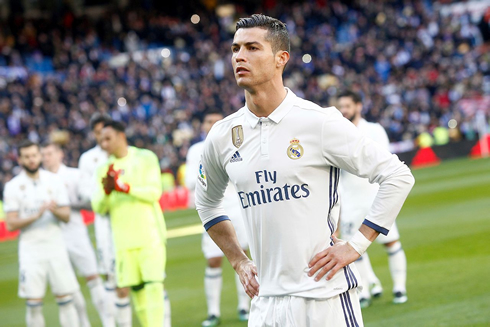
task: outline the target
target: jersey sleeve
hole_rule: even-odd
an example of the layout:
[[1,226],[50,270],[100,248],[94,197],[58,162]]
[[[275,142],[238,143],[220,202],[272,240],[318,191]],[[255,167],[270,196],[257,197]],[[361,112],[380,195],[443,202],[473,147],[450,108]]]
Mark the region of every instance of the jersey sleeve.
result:
[[163,191],[162,189],[160,165],[157,156],[153,152],[146,150],[144,154],[139,158],[140,162],[141,168],[144,172],[143,178],[136,184],[130,186],[130,190],[128,194],[134,197],[141,201],[152,203],[159,200],[161,196]]
[[376,124],[377,130],[377,137],[376,141],[386,149],[389,150],[389,139],[387,134],[383,126],[379,124]]
[[93,173],[90,169],[90,165],[88,163],[88,158],[86,153],[81,156],[79,161],[80,181],[78,185],[79,192],[80,198],[82,202],[86,203],[90,202],[93,190],[94,190],[94,178]]
[[5,213],[12,212],[16,212],[20,210],[20,200],[15,191],[12,184],[10,183],[6,183],[3,194],[3,209]]
[[67,188],[60,178],[58,176],[54,176],[56,177],[55,182],[55,191],[53,199],[56,203],[58,207],[61,207],[70,206],[70,201]]
[[195,189],[197,180],[199,164],[200,157],[196,150],[198,148],[194,145],[189,149],[186,160],[186,172],[185,179],[186,189],[194,191]]
[[107,165],[101,165],[97,170],[95,176],[96,182],[96,186],[94,192],[92,193],[91,200],[92,210],[97,213],[102,214],[107,214],[109,211],[109,196],[105,194],[102,182],[102,178],[103,178],[107,171]]
[[222,202],[223,196],[228,183],[228,175],[219,160],[219,156],[213,143],[212,134],[212,129],[204,144],[203,151],[199,165],[195,192],[196,196],[196,208],[198,212],[205,229],[207,230],[216,224],[224,220],[230,220],[223,209]]
[[383,146],[362,135],[355,126],[338,113],[324,121],[322,129],[322,149],[324,156],[328,163],[355,175],[369,179],[370,183],[378,183],[380,187],[369,212],[363,223],[381,233],[387,235],[414,183],[414,179],[409,168]]

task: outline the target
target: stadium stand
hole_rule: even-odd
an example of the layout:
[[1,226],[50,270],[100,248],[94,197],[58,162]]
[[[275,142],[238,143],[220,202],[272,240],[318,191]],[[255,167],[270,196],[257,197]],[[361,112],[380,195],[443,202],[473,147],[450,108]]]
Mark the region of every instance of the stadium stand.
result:
[[[229,47],[235,19],[245,14],[239,5],[225,13],[200,12],[198,20],[180,19],[163,15],[155,11],[127,10],[105,12],[100,18],[78,17],[68,10],[59,20],[22,18],[0,22],[0,189],[16,172],[15,144],[27,137],[33,141],[42,141],[57,129],[69,131],[69,140],[65,144],[68,166],[75,166],[81,153],[94,143],[87,138],[89,117],[96,111],[103,111],[127,123],[129,140],[136,146],[151,148],[161,160],[162,171],[176,175],[190,145],[201,139],[199,119],[207,108],[221,108],[225,114],[231,114],[243,104],[243,91],[236,87],[229,63]],[[267,10],[254,8],[286,21],[292,39],[292,59],[285,72],[286,84],[301,96],[326,106],[334,104],[335,95],[341,89],[348,87],[363,94],[367,120],[380,122],[386,129],[392,142],[406,141],[411,142],[424,133],[432,134],[437,127],[447,128],[450,119],[457,120],[457,133],[449,133],[449,140],[477,138],[477,131],[474,121],[475,107],[490,104],[490,51],[484,51],[482,35],[478,27],[484,21],[474,21],[469,13],[443,15],[432,1],[354,1],[348,6],[340,1],[317,1],[285,6],[273,2]]]

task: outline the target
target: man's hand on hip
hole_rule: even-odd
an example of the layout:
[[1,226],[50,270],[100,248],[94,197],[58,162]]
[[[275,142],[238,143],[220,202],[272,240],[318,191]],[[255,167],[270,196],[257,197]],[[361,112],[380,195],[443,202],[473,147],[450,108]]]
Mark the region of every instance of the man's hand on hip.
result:
[[315,276],[315,281],[318,281],[326,275],[327,275],[326,279],[330,281],[337,272],[337,271],[358,259],[360,256],[358,252],[347,242],[332,236],[334,245],[325,250],[322,251],[315,255],[309,263],[310,270],[308,276],[312,277],[318,272],[317,276]]
[[235,268],[236,272],[238,275],[243,286],[245,291],[250,298],[254,298],[254,296],[259,296],[259,285],[256,279],[257,273],[257,269],[255,265],[252,261],[248,259],[244,259],[237,264]]

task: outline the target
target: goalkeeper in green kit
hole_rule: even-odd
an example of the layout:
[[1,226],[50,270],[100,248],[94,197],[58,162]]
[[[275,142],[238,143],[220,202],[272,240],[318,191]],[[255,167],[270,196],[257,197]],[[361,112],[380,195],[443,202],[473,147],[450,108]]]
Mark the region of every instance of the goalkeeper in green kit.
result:
[[92,197],[92,207],[95,212],[102,214],[110,214],[116,257],[116,275],[118,290],[118,297],[124,297],[131,293],[136,312],[142,326],[147,327],[163,327],[164,309],[163,285],[166,255],[166,229],[163,215],[159,202],[162,191],[159,162],[157,156],[149,150],[128,146],[123,123],[115,121],[110,121],[105,123],[102,133],[102,139],[101,146],[110,156],[108,161],[97,169],[98,186]]

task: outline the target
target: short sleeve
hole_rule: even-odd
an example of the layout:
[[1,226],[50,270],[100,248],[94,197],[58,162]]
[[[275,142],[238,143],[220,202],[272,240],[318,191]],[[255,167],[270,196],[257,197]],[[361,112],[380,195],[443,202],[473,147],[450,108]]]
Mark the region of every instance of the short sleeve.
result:
[[4,208],[3,208],[5,213],[10,212],[15,212],[20,210],[20,201],[19,196],[16,191],[15,191],[13,186],[12,183],[7,183],[5,186],[3,194]]

